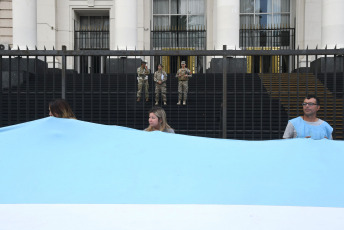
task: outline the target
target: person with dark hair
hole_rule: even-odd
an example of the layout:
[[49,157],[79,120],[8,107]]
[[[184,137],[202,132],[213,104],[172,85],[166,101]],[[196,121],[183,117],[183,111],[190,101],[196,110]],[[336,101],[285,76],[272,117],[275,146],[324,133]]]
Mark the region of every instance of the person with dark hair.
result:
[[148,112],[149,114],[149,126],[144,130],[147,131],[159,131],[171,133],[175,133],[173,129],[168,125],[167,120],[166,113],[164,109],[160,107],[154,107]]
[[76,119],[76,118],[71,108],[66,100],[62,99],[56,99],[49,102],[49,116],[52,116],[60,118],[67,118]]
[[304,138],[321,139],[325,138],[332,139],[332,135],[333,129],[327,122],[317,118],[317,112],[320,108],[320,100],[316,97],[312,95],[308,95],[304,100],[302,104],[303,108],[304,115],[293,119],[288,122],[286,129],[284,133],[283,138],[287,139],[290,138]]
[[158,66],[158,72],[157,70],[154,74],[155,90],[156,97],[155,95],[155,105],[158,105],[159,103],[159,94],[161,91],[161,95],[164,105],[167,105],[166,88],[167,74],[166,72],[162,70],[163,66],[164,65],[160,64]]

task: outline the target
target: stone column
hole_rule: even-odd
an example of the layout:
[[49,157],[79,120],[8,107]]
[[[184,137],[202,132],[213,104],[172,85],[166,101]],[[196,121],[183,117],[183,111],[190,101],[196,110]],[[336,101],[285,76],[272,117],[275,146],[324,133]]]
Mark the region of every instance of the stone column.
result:
[[118,49],[123,50],[127,49],[130,50],[134,50],[137,45],[137,4],[136,0],[116,0],[115,5],[115,13],[114,28],[113,26],[114,32],[114,41],[115,45],[114,49]]
[[215,45],[217,50],[223,49],[223,45],[227,45],[227,49],[239,49],[239,41],[240,19],[240,0],[230,0],[232,1],[224,0],[216,0],[216,23],[217,28],[215,34],[216,32],[216,41]]
[[44,49],[44,47],[49,50],[55,49],[59,49],[62,47],[57,47],[56,44],[56,29],[57,31],[56,24],[56,11],[57,13],[56,4],[56,0],[36,0],[37,2],[37,34],[39,35],[37,38],[37,43],[38,49]]
[[344,7],[344,0],[322,0],[322,48],[325,48],[326,44],[328,49],[333,49],[337,44],[337,48],[344,48],[344,15],[343,11]]
[[37,0],[12,0],[13,8],[12,14],[13,12],[13,49],[17,49],[18,46],[21,49],[26,49],[26,45],[30,50],[34,49],[37,44]]

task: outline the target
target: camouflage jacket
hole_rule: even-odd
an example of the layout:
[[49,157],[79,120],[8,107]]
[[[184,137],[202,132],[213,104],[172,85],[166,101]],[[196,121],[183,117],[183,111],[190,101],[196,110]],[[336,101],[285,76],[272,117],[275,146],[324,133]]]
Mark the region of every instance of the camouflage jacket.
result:
[[138,77],[145,78],[145,76],[149,74],[151,72],[147,69],[146,69],[140,67],[136,69],[138,70],[137,71]]
[[[177,72],[176,77],[178,77],[178,80],[185,81],[189,80],[189,77],[191,77],[191,71],[187,68],[180,68]],[[180,74],[181,76],[178,75]]]
[[162,83],[165,83],[167,80],[167,73],[164,71],[156,71],[154,74],[154,80],[155,82],[162,81]]

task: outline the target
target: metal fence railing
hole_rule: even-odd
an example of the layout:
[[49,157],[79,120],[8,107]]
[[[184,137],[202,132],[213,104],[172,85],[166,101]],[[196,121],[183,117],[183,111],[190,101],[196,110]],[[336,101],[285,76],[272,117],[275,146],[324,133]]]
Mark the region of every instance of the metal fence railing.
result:
[[184,28],[170,27],[155,27],[153,31],[151,31],[152,37],[152,45],[153,49],[157,50],[161,50],[166,49],[164,50],[179,49],[185,49],[185,48],[193,50],[204,50],[206,46],[206,30],[204,26],[195,27],[188,29]]
[[74,43],[76,48],[82,50],[88,49],[88,50],[92,49],[95,50],[95,49],[102,50],[108,50],[109,48],[110,39],[109,34],[109,30],[107,29],[101,29],[97,30],[76,30],[74,33]]
[[276,27],[277,26],[271,26],[263,28],[264,27],[245,27],[243,26],[240,30],[240,35],[239,44],[240,48],[249,49],[247,48],[256,49],[262,48],[279,49],[295,49],[295,28],[292,28],[280,26]]
[[[194,73],[189,82],[189,91],[187,105],[176,106],[178,95],[178,82],[174,72],[168,73],[167,90],[167,106],[162,105],[167,113],[168,121],[177,133],[200,136],[250,140],[265,140],[281,138],[288,120],[302,114],[302,102],[305,95],[313,94],[321,98],[321,108],[318,114],[320,118],[328,121],[334,129],[333,135],[334,139],[344,139],[344,110],[344,50],[338,49],[309,50],[225,50],[134,50],[130,51],[94,50],[6,50],[0,51],[0,127],[6,126],[41,118],[48,116],[48,102],[55,98],[65,98],[71,105],[78,119],[98,123],[125,126],[142,130],[148,126],[148,111],[155,103],[153,74],[156,69],[154,57],[200,56],[209,61],[203,73]],[[136,102],[137,85],[136,70],[140,65],[142,59],[150,60],[151,72],[148,76],[150,86],[149,93],[149,102]],[[92,71],[93,63],[89,62],[91,69],[78,68],[76,60],[82,58],[92,60],[98,56],[100,71]],[[286,57],[293,65],[285,67],[283,61]]]

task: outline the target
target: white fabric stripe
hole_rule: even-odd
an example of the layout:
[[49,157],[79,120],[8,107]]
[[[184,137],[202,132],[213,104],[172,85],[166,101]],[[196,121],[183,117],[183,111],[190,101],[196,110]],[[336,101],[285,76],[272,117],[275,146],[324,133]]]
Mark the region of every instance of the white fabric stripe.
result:
[[280,230],[301,229],[324,230],[322,229],[340,230],[344,229],[344,208],[297,207],[275,206],[247,206],[225,205],[136,205],[132,204],[126,205],[91,205],[85,204],[81,205],[67,204],[9,204],[5,205],[0,205],[0,230],[17,230],[22,229],[31,230],[68,230],[81,229],[85,230],[104,229],[115,229],[166,230],[188,230],[192,229],[203,230],[213,229],[222,230],[234,229],[239,230],[249,229],[262,230],[278,229]]

